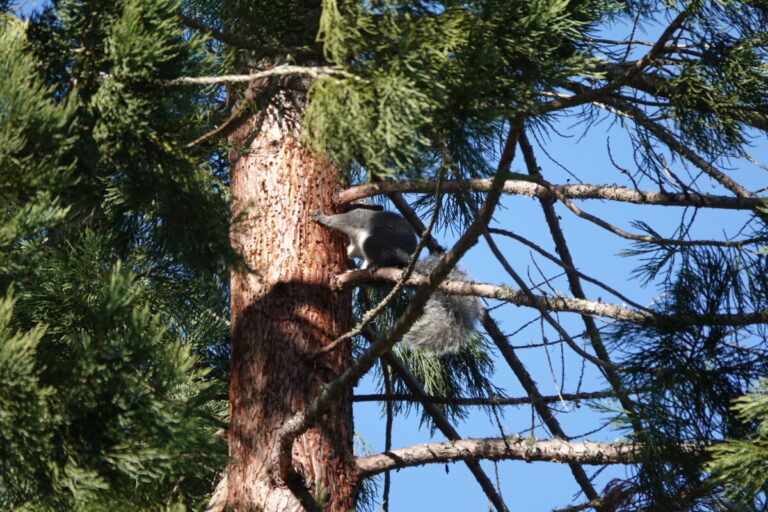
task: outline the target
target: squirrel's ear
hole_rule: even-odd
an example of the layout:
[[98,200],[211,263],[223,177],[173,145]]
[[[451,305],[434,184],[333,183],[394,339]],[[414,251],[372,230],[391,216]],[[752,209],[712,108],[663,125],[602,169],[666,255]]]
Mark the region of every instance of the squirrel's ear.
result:
[[369,200],[365,199],[361,199],[353,201],[349,204],[347,210],[360,209],[367,209],[377,211],[383,211],[384,207]]

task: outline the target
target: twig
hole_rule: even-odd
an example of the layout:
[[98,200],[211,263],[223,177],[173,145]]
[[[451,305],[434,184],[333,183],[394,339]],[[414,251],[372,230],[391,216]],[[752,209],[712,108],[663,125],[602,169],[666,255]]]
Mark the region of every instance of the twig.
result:
[[746,199],[753,198],[752,194],[724,173],[712,165],[703,158],[681,142],[670,132],[664,127],[652,121],[639,109],[623,101],[613,98],[604,98],[604,102],[623,111],[628,112],[639,125],[646,129],[662,142],[668,146],[670,150],[682,156],[718,182],[724,187],[733,192],[737,197]]
[[617,290],[598,280],[579,271],[575,268],[569,265],[531,241],[510,231],[497,228],[489,228],[490,233],[499,234],[512,238],[529,247],[548,259],[552,261],[565,270],[573,272],[579,277],[594,284],[622,300],[636,309],[651,312],[650,310],[638,303],[630,299]]

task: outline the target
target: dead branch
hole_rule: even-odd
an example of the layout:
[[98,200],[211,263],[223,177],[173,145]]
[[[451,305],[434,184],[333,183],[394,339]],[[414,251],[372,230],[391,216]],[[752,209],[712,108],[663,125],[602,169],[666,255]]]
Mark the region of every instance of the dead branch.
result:
[[[533,399],[528,397],[452,397],[418,396],[407,394],[367,394],[353,396],[353,402],[395,401],[429,403],[434,404],[453,404],[461,406],[493,406],[526,405],[533,403]],[[580,401],[616,397],[615,391],[604,391],[602,392],[564,393],[557,395],[541,396],[539,400],[542,403],[579,402]]]
[[[639,463],[643,460],[643,444],[601,443],[588,441],[578,442],[569,442],[557,439],[542,440],[509,437],[507,438],[493,438],[471,439],[421,444],[365,457],[357,458],[357,468],[362,476],[368,477],[384,471],[433,463],[442,463],[473,459],[538,461],[594,465]],[[691,456],[697,457],[704,454],[704,445],[692,443],[680,443],[675,455],[681,451]]]
[[206,76],[200,77],[179,77],[174,79],[159,81],[163,85],[170,86],[191,84],[196,85],[226,84],[235,83],[245,83],[260,79],[274,76],[297,75],[305,75],[311,78],[316,79],[333,76],[338,76],[360,80],[360,78],[345,71],[327,66],[300,66],[284,64],[269,69],[246,74]]
[[[764,205],[764,199],[756,197],[738,197],[688,193],[671,193],[635,190],[620,186],[588,184],[560,185],[550,184],[542,180],[521,175],[519,178],[505,181],[502,191],[507,194],[523,195],[543,199],[602,199],[644,205],[673,206],[739,210],[751,210]],[[428,181],[413,181],[403,180],[371,183],[348,188],[338,194],[336,200],[337,204],[345,204],[355,200],[383,194],[404,193],[435,193],[435,183]],[[440,188],[442,193],[486,192],[490,189],[491,179],[475,179],[464,181],[444,181]]]
[[[648,310],[640,311],[614,304],[567,297],[550,297],[539,295],[527,296],[520,291],[508,286],[501,286],[493,284],[445,280],[437,287],[438,291],[460,295],[472,295],[500,300],[517,305],[536,308],[542,306],[549,311],[568,312],[597,316],[644,325],[700,325],[741,326],[768,322],[768,309],[749,313],[729,314],[671,316],[654,313]],[[336,277],[332,285],[340,289],[346,286],[357,285],[379,279],[397,282],[403,270],[392,267],[382,267],[373,272],[366,270],[359,270],[347,272]],[[420,274],[413,274],[405,284],[416,286],[426,286],[429,282],[427,277]]]

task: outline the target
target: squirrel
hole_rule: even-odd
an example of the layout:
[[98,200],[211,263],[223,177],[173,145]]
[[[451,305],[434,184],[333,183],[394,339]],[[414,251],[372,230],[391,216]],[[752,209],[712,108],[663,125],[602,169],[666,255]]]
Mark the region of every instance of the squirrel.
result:
[[[362,258],[361,268],[372,270],[383,266],[406,267],[417,245],[416,234],[408,222],[401,216],[393,212],[383,211],[383,207],[367,201],[358,201],[351,204],[351,209],[343,214],[325,215],[315,209],[311,214],[312,219],[323,226],[343,232],[351,240],[346,252],[350,258]],[[477,297],[446,294],[438,291],[433,294],[425,305],[423,313],[402,340],[405,346],[411,349],[420,349],[437,356],[457,352],[462,344],[473,332],[475,321],[481,316],[482,306]],[[436,267],[440,257],[432,255],[417,262],[414,269],[419,273],[428,274]],[[467,274],[454,268],[448,275],[449,280],[468,281]]]

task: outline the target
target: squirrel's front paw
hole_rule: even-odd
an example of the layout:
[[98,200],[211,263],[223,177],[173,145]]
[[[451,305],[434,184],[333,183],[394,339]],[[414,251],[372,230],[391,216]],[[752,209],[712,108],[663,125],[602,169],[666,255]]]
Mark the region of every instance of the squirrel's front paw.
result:
[[314,210],[310,211],[310,216],[313,221],[318,222],[319,222],[319,219],[323,216],[321,212],[318,210]]

